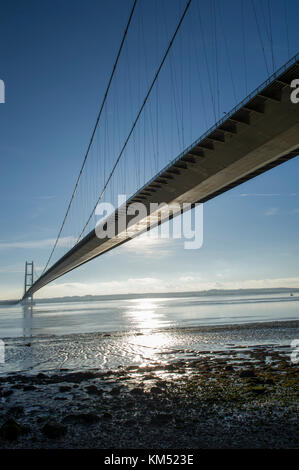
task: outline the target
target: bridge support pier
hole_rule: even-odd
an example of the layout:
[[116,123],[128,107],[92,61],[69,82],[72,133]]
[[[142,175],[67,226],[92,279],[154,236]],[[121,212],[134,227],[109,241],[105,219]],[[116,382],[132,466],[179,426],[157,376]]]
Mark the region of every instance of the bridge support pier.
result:
[[[28,289],[32,287],[34,280],[34,265],[33,261],[29,262],[26,261],[25,266],[25,270],[24,289],[24,295],[25,295]],[[32,303],[33,301],[33,295],[31,295],[27,297],[22,301],[28,303]]]

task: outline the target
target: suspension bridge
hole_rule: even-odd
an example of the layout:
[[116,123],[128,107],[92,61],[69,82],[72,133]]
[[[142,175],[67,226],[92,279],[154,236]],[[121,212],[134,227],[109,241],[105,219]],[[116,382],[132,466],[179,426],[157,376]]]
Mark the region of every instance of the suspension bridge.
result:
[[[30,298],[40,289],[61,276],[162,223],[169,218],[169,212],[162,209],[154,210],[152,203],[160,204],[165,203],[172,211],[171,218],[181,214],[186,203],[191,208],[198,203],[203,203],[297,156],[299,152],[299,105],[291,100],[294,80],[299,79],[299,53],[292,58],[231,110],[220,119],[210,128],[144,184],[122,205],[113,213],[100,222],[99,227],[109,234],[109,226],[116,222],[115,236],[99,238],[95,227],[84,235],[92,216],[108,185],[131,137],[159,76],[191,2],[187,3],[169,43],[121,150],[110,172],[102,191],[97,199],[90,216],[74,245],[53,264],[49,266],[54,251],[57,246],[75,196],[103,109],[135,8],[136,1],[133,6],[95,127],[64,219],[49,259],[43,272],[34,282],[33,277],[33,264],[26,262],[25,287],[24,299]],[[146,213],[136,221],[134,208],[137,203],[142,203],[146,209]],[[126,217],[126,226],[119,222],[128,211],[133,214]]]

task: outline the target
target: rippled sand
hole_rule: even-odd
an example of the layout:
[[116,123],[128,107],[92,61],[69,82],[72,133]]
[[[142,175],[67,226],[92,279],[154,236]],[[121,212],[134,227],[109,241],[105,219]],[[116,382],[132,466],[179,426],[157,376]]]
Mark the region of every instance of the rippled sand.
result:
[[188,328],[156,329],[145,329],[141,332],[103,333],[95,333],[55,336],[41,336],[30,338],[14,338],[5,340],[6,348],[6,357],[5,364],[0,365],[0,373],[19,371],[29,373],[66,368],[72,370],[80,370],[94,368],[105,370],[121,366],[150,364],[154,361],[165,364],[172,362],[179,358],[194,357],[201,351],[218,351],[240,345],[246,346],[259,345],[284,345],[290,348],[291,341],[299,337],[299,321],[290,321],[286,322],[271,322],[237,325],[211,326]]
[[68,337],[36,338],[30,343],[23,340],[10,340],[8,356],[15,369],[0,375],[0,444],[2,448],[158,448],[295,448],[299,445],[297,419],[298,413],[298,365],[291,361],[290,341],[298,335],[298,322],[205,328],[108,335],[89,334]]

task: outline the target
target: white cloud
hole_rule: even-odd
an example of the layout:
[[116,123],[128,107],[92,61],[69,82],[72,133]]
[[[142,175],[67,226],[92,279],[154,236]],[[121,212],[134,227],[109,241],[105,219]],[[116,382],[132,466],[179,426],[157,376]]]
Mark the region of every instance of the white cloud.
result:
[[156,257],[166,256],[172,253],[170,241],[172,241],[168,238],[158,238],[158,236],[155,236],[153,230],[140,235],[122,245],[121,249],[127,251],[131,253],[141,254],[145,256]]
[[55,198],[57,196],[51,195],[46,196],[48,195],[44,196],[37,196],[36,199],[43,200],[50,200]]
[[241,193],[240,196],[243,197],[274,197],[281,196],[281,194],[279,193]]
[[274,207],[269,209],[265,212],[266,217],[267,216],[272,216],[277,215],[278,211],[278,208]]
[[[204,281],[198,276],[181,276],[180,278],[167,280],[160,278],[151,277],[139,278],[130,278],[126,280],[119,280],[103,282],[54,282],[46,286],[36,293],[35,298],[48,298],[70,296],[99,295],[128,294],[139,293],[161,293],[191,291],[199,291],[213,289],[244,289],[275,288],[299,288],[299,277],[278,278],[255,279],[239,281]],[[23,292],[21,288],[17,289],[7,286],[4,291],[0,293],[0,298],[4,299],[13,298],[20,298]]]
[[[182,282],[189,282],[187,283],[193,282],[195,278],[193,277],[195,276],[185,275],[187,276],[182,276],[178,279]],[[199,279],[198,277],[197,279]]]
[[281,287],[294,288],[299,287],[299,277],[258,279],[238,281],[203,281],[201,277],[197,276],[182,276],[177,279],[166,280],[161,278],[148,277],[144,278],[130,278],[126,280],[119,280],[103,282],[91,282],[82,283],[78,282],[60,283],[53,283],[45,287],[38,292],[36,297],[53,297],[68,296],[126,294],[139,293],[160,293],[190,291],[196,291],[214,289],[242,289],[277,288]]
[[24,271],[24,266],[18,265],[9,265],[11,266],[0,267],[0,274],[9,274],[14,273],[12,274],[19,273],[23,273]]
[[289,193],[285,194],[277,193],[240,193],[239,196],[242,197],[280,197],[278,196],[287,197],[293,197],[298,196],[298,193]]
[[287,287],[295,288],[299,287],[299,277],[292,277],[288,278],[274,278],[258,279],[238,281],[233,281],[217,282],[218,288],[225,289],[245,289],[274,288]]
[[[43,239],[45,240],[22,241],[8,242],[0,241],[0,250],[13,249],[18,249],[16,248],[25,249],[36,249],[53,248],[56,239]],[[70,236],[68,237],[62,237],[59,241],[57,247],[65,247],[67,248],[74,244],[76,240],[75,237]]]
[[79,282],[58,283],[53,283],[45,287],[37,293],[37,297],[52,297],[84,295],[104,295],[146,292],[155,292],[159,285],[161,286],[161,280],[155,278],[148,277],[144,278],[130,278],[124,281],[90,282],[83,283]]
[[[279,209],[275,207],[268,209],[265,213],[266,216],[273,216],[279,214]],[[285,213],[290,215],[299,214],[299,208],[296,208],[291,210],[287,212],[285,212]]]

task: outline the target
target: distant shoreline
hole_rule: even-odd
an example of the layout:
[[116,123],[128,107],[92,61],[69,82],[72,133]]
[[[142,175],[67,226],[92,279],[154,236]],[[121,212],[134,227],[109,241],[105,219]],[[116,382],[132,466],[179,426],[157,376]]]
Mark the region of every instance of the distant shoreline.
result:
[[21,301],[19,300],[2,300],[4,301],[0,301],[0,306],[3,305],[3,306],[8,305],[15,305],[19,303]]
[[[278,294],[299,293],[299,288],[287,287],[289,288],[271,288],[249,289],[214,289],[199,291],[168,292],[162,293],[145,293],[123,294],[97,295],[74,296],[70,296],[50,298],[38,298],[34,299],[34,303],[48,303],[94,301],[107,300],[114,300],[137,299],[146,297],[149,298],[165,298],[170,297],[179,298],[186,297],[211,296],[239,295],[243,295]],[[21,300],[0,300],[0,306],[7,305],[17,305]]]

